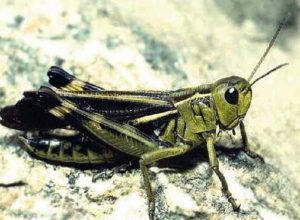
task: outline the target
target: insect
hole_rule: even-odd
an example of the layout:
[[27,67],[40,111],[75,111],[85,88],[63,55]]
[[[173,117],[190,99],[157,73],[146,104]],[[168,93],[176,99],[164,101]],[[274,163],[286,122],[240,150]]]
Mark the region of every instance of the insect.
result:
[[213,83],[172,91],[109,91],[90,83],[79,80],[59,67],[51,67],[48,72],[49,82],[56,90],[46,87],[42,87],[36,91],[30,91],[24,92],[24,97],[14,105],[3,108],[0,112],[1,119],[0,123],[4,126],[25,132],[19,137],[26,151],[32,155],[46,161],[80,165],[91,164],[107,164],[132,158],[139,162],[148,200],[149,219],[155,219],[155,199],[148,173],[148,166],[158,161],[187,153],[201,144],[206,143],[210,166],[220,180],[222,187],[222,191],[227,198],[234,211],[238,211],[239,207],[228,188],[226,180],[219,168],[214,145],[221,131],[232,130],[239,125],[244,146],[243,149],[250,157],[263,159],[249,148],[243,120],[250,106],[252,95],[252,86],[259,80],[287,64],[281,64],[251,82],[252,78],[270,50],[276,39],[284,23],[282,21],[263,55],[247,80],[237,76],[233,76],[221,79]]

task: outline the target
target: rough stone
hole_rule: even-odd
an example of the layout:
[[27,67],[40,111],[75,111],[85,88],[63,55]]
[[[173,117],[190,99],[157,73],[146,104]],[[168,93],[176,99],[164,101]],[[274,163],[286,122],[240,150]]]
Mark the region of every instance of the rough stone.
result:
[[[46,71],[52,65],[59,65],[81,78],[109,89],[131,90],[136,89],[172,89],[212,82],[222,77],[233,75],[248,77],[267,45],[282,16],[289,10],[292,14],[291,19],[259,70],[257,76],[281,63],[290,62],[289,66],[255,85],[252,105],[245,120],[251,147],[263,156],[266,162],[262,164],[247,157],[244,153],[231,150],[240,146],[239,131],[232,139],[228,133],[218,149],[219,163],[234,196],[241,205],[241,211],[235,214],[222,194],[217,177],[210,171],[205,151],[199,151],[197,157],[184,159],[196,161],[196,165],[182,171],[176,171],[166,168],[153,168],[152,184],[156,187],[157,219],[300,219],[300,161],[300,126],[300,102],[298,97],[300,76],[296,71],[300,68],[299,57],[300,46],[298,25],[299,17],[299,1],[264,1],[262,8],[261,1],[179,1],[157,0],[151,1],[107,0],[103,1],[55,0],[33,0],[29,2],[13,0],[0,2],[0,107],[16,102],[25,90],[37,89],[41,84],[47,84]],[[0,184],[6,184],[21,181],[26,184],[14,187],[0,187],[0,219],[147,219],[147,202],[139,171],[135,169],[106,178],[109,169],[83,170],[51,165],[31,158],[15,142],[17,132],[0,127]],[[94,175],[101,176],[94,182]]]

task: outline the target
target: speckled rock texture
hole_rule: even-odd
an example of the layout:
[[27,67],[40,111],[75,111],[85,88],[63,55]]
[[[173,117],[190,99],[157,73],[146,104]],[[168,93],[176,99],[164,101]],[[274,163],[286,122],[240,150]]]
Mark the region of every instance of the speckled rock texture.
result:
[[[255,85],[252,105],[245,120],[251,147],[264,157],[266,164],[255,161],[241,152],[229,150],[240,146],[240,135],[227,134],[218,151],[220,167],[226,177],[233,195],[241,205],[241,212],[233,212],[225,197],[221,194],[219,181],[209,168],[207,156],[199,150],[199,156],[185,159],[196,161],[196,165],[182,171],[153,167],[152,183],[156,190],[157,219],[300,219],[300,103],[298,95],[300,91],[300,64],[299,1],[293,0],[239,1],[215,1],[196,0],[182,1],[155,0],[123,1],[111,0],[96,1],[78,0],[34,0],[30,1],[0,0],[0,107],[15,103],[25,90],[37,89],[42,84],[47,85],[47,69],[52,65],[58,65],[71,72],[81,79],[90,81],[107,89],[133,90],[138,89],[166,90],[213,82],[222,77],[237,75],[247,78],[261,56],[280,21],[288,10],[291,14],[291,18],[256,75],[261,74],[281,63],[289,61],[289,65]],[[0,184],[7,184],[21,181],[26,184],[13,187],[0,187],[0,219],[94,219],[121,220],[148,219],[146,198],[139,169],[132,169],[125,172],[109,175],[110,169],[81,170],[68,167],[55,166],[32,158],[16,144],[17,132],[0,126]]]

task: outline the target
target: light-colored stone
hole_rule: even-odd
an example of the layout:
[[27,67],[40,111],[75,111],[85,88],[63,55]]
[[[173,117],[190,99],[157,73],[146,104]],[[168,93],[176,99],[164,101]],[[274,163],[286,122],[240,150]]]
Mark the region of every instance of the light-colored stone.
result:
[[[2,0],[0,5],[0,107],[15,103],[21,96],[23,91],[34,89],[47,82],[46,72],[49,66],[62,62],[62,66],[82,79],[87,80],[109,89],[131,90],[136,89],[151,89],[166,90],[213,82],[219,78],[231,75],[248,76],[264,51],[279,21],[287,9],[292,12],[292,23],[282,30],[277,41],[255,77],[282,63],[289,62],[288,66],[258,83],[253,88],[254,97],[245,122],[251,146],[266,159],[266,164],[257,163],[242,154],[228,154],[220,152],[220,166],[234,195],[242,205],[240,214],[234,213],[221,192],[218,180],[210,171],[206,156],[201,157],[197,166],[184,172],[169,173],[164,169],[154,169],[156,176],[152,182],[157,190],[157,218],[168,219],[300,219],[299,161],[300,149],[300,99],[296,96],[300,91],[299,57],[300,46],[298,26],[299,14],[295,8],[299,7],[299,1],[264,1],[263,6],[261,1],[217,1],[193,0],[189,1],[145,0],[134,1],[130,0],[83,1],[33,0],[29,2]],[[11,188],[0,188],[0,219],[147,219],[147,202],[139,171],[134,170],[92,183],[94,172],[50,165],[31,158],[16,145],[14,132],[0,126],[0,183],[23,181],[28,185]],[[226,146],[240,146],[239,132],[232,142],[227,140]]]

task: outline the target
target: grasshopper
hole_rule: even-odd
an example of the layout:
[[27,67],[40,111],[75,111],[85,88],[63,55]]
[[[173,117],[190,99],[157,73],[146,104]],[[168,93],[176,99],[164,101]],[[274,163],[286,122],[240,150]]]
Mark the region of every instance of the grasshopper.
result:
[[252,78],[263,61],[274,43],[283,25],[281,23],[264,53],[247,80],[238,76],[227,77],[210,84],[171,91],[109,91],[88,82],[81,81],[59,67],[52,66],[48,71],[49,83],[57,89],[54,90],[48,87],[42,87],[36,91],[30,91],[24,92],[24,97],[14,105],[3,108],[0,112],[1,124],[10,128],[23,131],[23,135],[19,137],[25,150],[32,155],[42,160],[50,162],[57,162],[64,165],[72,164],[79,165],[94,164],[98,165],[113,163],[131,158],[139,163],[148,200],[148,211],[150,220],[154,219],[155,213],[155,198],[150,182],[148,171],[148,166],[158,161],[184,154],[206,142],[206,144],[210,166],[220,180],[222,191],[227,198],[234,211],[238,211],[240,207],[232,196],[224,176],[220,170],[214,145],[218,138],[221,131],[232,130],[238,126],[240,127],[244,150],[249,156],[263,160],[259,155],[249,149],[245,127],[243,121],[250,106],[252,95],[252,86],[259,80],[287,64],[281,64],[251,82]]

